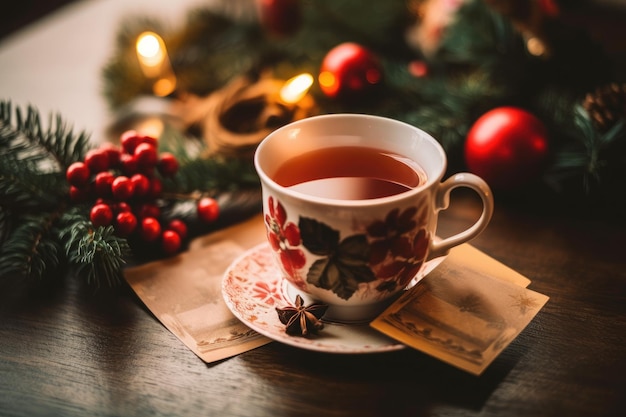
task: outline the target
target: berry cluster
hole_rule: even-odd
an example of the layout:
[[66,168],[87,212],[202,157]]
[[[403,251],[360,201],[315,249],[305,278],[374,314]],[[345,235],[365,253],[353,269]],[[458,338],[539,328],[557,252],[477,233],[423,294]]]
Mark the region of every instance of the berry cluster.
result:
[[[84,160],[71,164],[66,171],[66,178],[70,186],[70,198],[76,203],[94,200],[90,213],[90,219],[94,227],[113,225],[117,235],[123,237],[138,236],[142,241],[158,243],[165,254],[169,255],[178,252],[187,234],[187,225],[179,219],[173,219],[164,226],[159,219],[162,212],[156,202],[162,195],[161,177],[174,177],[180,165],[174,155],[166,152],[158,153],[156,139],[150,136],[142,135],[131,129],[123,133],[120,138],[121,148],[111,143],[104,144],[87,152]],[[197,202],[198,218],[206,222],[215,221],[219,214],[219,206],[215,200],[205,196]]]

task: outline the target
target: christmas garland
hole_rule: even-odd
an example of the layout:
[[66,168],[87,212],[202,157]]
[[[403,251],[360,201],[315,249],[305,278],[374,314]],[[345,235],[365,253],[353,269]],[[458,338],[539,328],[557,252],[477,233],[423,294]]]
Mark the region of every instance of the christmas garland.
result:
[[[182,30],[167,30],[164,25],[146,18],[128,18],[118,36],[118,50],[103,70],[107,100],[114,110],[151,90],[132,55],[136,38],[143,30],[161,32],[171,55],[172,68],[179,81],[175,98],[188,93],[207,97],[241,74],[256,77],[267,71],[284,80],[302,71],[321,76],[325,63],[339,46],[348,43],[361,49],[358,56],[331,69],[336,77],[350,77],[355,72],[380,71],[380,83],[361,85],[343,93],[333,92],[316,83],[311,90],[321,113],[356,112],[375,114],[402,120],[424,129],[440,141],[448,153],[451,171],[468,170],[467,153],[479,150],[468,148],[468,133],[477,120],[493,109],[516,107],[539,119],[542,129],[525,133],[522,119],[513,119],[507,127],[519,143],[511,160],[497,160],[509,138],[506,133],[480,139],[492,142],[493,150],[478,166],[471,167],[502,193],[520,192],[519,184],[535,187],[539,184],[559,198],[582,202],[600,202],[623,214],[624,188],[621,184],[616,196],[612,186],[624,183],[624,174],[619,168],[626,160],[626,135],[625,120],[626,85],[611,72],[611,62],[584,32],[559,21],[560,1],[509,1],[469,0],[454,2],[431,0],[392,0],[363,6],[358,0],[326,0],[306,1],[286,0],[260,3],[260,20],[208,7],[192,10]],[[432,32],[444,35],[434,40],[426,37],[431,15],[444,14],[441,4],[456,4],[459,8],[446,11],[451,17]],[[535,153],[529,149],[538,136],[548,151]],[[251,1],[228,2],[235,10],[250,10]],[[501,178],[511,179],[499,184]]]
[[[156,19],[132,16],[121,23],[116,51],[103,70],[105,96],[112,110],[120,111],[142,97],[153,95],[153,83],[142,73],[135,51],[137,37],[148,30],[163,35],[177,87],[166,101],[176,103],[192,98],[237,97],[241,80],[285,79],[306,71],[321,80],[310,88],[318,113],[356,112],[374,114],[402,120],[424,129],[440,141],[448,153],[450,172],[472,168],[488,179],[507,178],[495,193],[535,191],[539,183],[567,201],[598,202],[623,216],[626,205],[624,164],[626,160],[626,85],[610,72],[610,62],[585,34],[560,23],[558,2],[498,2],[475,0],[460,1],[436,33],[444,34],[439,39],[425,37],[438,0],[392,0],[370,3],[365,8],[359,0],[333,0],[261,2],[258,19],[251,1],[223,1],[224,9],[202,8],[190,11],[182,30],[168,28]],[[151,201],[158,209],[147,227],[130,234],[121,233],[118,222],[109,218],[124,205],[81,192],[81,171],[73,164],[94,164],[92,154],[103,149],[93,147],[85,134],[74,134],[60,116],[51,119],[45,129],[35,108],[13,109],[9,101],[0,101],[0,277],[5,281],[39,282],[71,269],[95,286],[119,284],[125,264],[182,250],[190,238],[224,226],[260,209],[258,180],[251,163],[248,142],[245,155],[216,153],[214,130],[198,132],[198,124],[168,126],[147,152],[154,162],[147,177],[157,179],[161,188]],[[163,232],[173,220],[183,220],[189,235],[173,226],[167,230],[185,238],[178,245],[174,237],[165,252],[153,251],[152,240],[163,241]],[[487,119],[492,126],[497,115],[509,117],[499,134],[485,137],[477,127]],[[131,136],[150,142],[150,138],[127,131],[110,137],[120,152],[134,155],[136,147],[124,148],[124,137]],[[159,172],[157,159],[164,154],[172,154],[178,166],[176,172]],[[208,197],[220,207],[217,221],[212,208],[202,208],[210,221],[202,221],[198,201]],[[502,161],[496,156],[506,141],[513,142],[514,159]],[[357,80],[337,88],[322,83],[322,71],[342,81]],[[104,168],[115,178],[125,176],[123,164]],[[487,139],[492,151],[480,160],[479,143]],[[86,183],[97,184],[96,172],[90,172]],[[340,51],[351,58],[330,59]],[[532,9],[517,15],[521,4]],[[230,124],[240,119],[230,114]],[[109,189],[109,179],[99,180]],[[529,142],[537,145],[528,153]]]
[[[237,221],[261,210],[257,176],[249,165],[236,160],[215,157],[199,159],[186,155],[186,148],[172,142],[159,141],[160,164],[157,168],[157,147],[146,143],[140,147],[138,141],[154,143],[155,139],[128,131],[121,137],[123,148],[113,145],[95,147],[84,133],[74,134],[60,115],[50,119],[46,129],[37,110],[33,107],[13,109],[10,102],[0,100],[0,268],[1,286],[20,283],[35,284],[72,272],[92,286],[115,286],[121,282],[123,267],[130,263],[171,255],[183,249],[190,239]],[[120,156],[134,154],[129,166]],[[116,154],[116,162],[111,162],[110,153]],[[135,141],[132,151],[126,141]],[[169,152],[178,149],[178,158]],[[138,163],[145,165],[131,168]]]

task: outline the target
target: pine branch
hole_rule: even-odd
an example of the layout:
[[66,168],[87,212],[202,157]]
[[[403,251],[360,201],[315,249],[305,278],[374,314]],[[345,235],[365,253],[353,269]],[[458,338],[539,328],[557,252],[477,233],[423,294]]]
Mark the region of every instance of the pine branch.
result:
[[62,243],[69,265],[73,269],[91,285],[98,287],[105,285],[111,287],[118,285],[123,281],[122,267],[131,253],[130,248],[126,239],[116,236],[112,226],[94,228],[90,221],[75,212],[69,212],[62,221],[66,225],[59,230],[59,238]]
[[61,260],[62,249],[51,232],[54,215],[21,217],[19,224],[0,248],[0,276],[7,277],[12,277],[16,276],[29,281],[38,281],[44,276],[57,270]]

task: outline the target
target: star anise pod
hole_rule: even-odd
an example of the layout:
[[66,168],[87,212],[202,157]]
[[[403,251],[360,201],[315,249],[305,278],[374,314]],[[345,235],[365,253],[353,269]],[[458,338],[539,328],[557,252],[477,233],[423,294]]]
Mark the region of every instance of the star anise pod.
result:
[[286,325],[286,333],[292,335],[300,335],[305,336],[311,333],[315,333],[324,327],[321,318],[326,312],[328,305],[318,303],[314,303],[308,306],[304,306],[304,302],[301,296],[297,294],[295,302],[295,306],[289,306],[282,308],[276,308],[280,322]]

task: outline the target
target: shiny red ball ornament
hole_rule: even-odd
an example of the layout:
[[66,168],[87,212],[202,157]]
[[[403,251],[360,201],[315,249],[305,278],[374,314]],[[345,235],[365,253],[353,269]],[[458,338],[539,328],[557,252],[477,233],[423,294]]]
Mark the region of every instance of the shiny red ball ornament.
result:
[[524,109],[513,107],[500,107],[489,111],[481,116],[470,129],[467,135],[464,151],[465,160],[469,170],[484,179],[492,187],[502,189],[513,189],[527,184],[538,177],[542,171],[549,154],[548,137],[547,130],[542,121]]
[[258,0],[259,19],[262,25],[271,35],[275,35],[281,37],[293,34],[300,28],[302,19],[300,0]]
[[375,54],[366,48],[356,43],[348,42],[338,45],[330,50],[324,58],[322,62],[318,79],[321,89],[326,96],[333,98],[344,96],[354,95],[368,91],[381,82],[383,77],[382,67],[378,58]]

